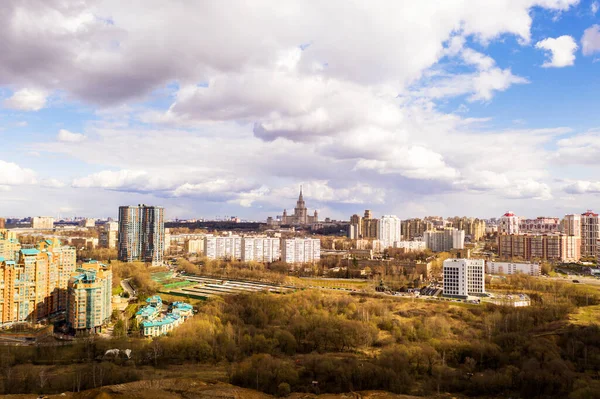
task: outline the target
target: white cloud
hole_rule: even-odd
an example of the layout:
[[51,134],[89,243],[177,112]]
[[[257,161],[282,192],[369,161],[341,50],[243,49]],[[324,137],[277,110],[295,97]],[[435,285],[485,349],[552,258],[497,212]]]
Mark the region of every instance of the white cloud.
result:
[[[460,95],[459,102],[488,102],[514,85],[528,83],[528,79],[517,75],[518,67],[492,58],[486,45],[493,41],[528,44],[535,6],[556,12],[568,10],[577,0],[474,0],[422,1],[408,6],[403,2],[377,1],[351,4],[341,0],[317,3],[293,0],[283,6],[272,1],[260,0],[252,4],[234,0],[228,7],[210,6],[201,2],[177,3],[165,8],[160,1],[134,2],[103,0],[93,3],[32,0],[31,7],[21,7],[18,1],[7,0],[0,22],[0,36],[13,57],[0,58],[0,80],[16,87],[41,87],[48,93],[59,93],[68,101],[90,107],[97,117],[80,132],[59,131],[56,141],[31,145],[43,161],[48,153],[60,154],[83,167],[71,169],[69,193],[93,193],[111,189],[110,198],[151,197],[174,204],[195,203],[199,210],[206,200],[235,207],[278,208],[286,205],[283,190],[289,187],[296,191],[298,182],[315,185],[311,197],[325,205],[333,203],[396,205],[393,199],[443,193],[486,196],[485,205],[507,198],[549,198],[552,187],[548,173],[551,145],[560,131],[498,130],[493,119],[445,113],[439,103]],[[204,40],[189,40],[190,31]],[[222,26],[236,26],[236,30],[224,31]],[[86,205],[68,204],[82,210]]]
[[34,171],[30,169],[24,168],[14,163],[0,160],[0,185],[4,185],[8,186],[15,185],[36,184],[36,175]]
[[596,25],[598,24],[592,26],[585,30],[581,40],[582,50],[583,55],[588,56],[592,55],[596,53],[600,52],[600,25]]
[[63,142],[76,143],[84,141],[86,138],[85,134],[71,132],[65,129],[60,129],[57,138],[58,141]]
[[37,111],[45,107],[47,99],[47,93],[43,90],[24,88],[13,93],[11,97],[3,101],[3,106],[7,108],[26,111]]
[[600,182],[596,181],[589,181],[580,180],[573,182],[564,187],[564,191],[569,194],[584,194],[591,193],[595,194],[600,193]]
[[600,7],[600,3],[599,5],[598,1],[593,1],[590,7],[591,13],[595,15],[598,11]]
[[575,53],[578,47],[573,37],[568,35],[564,35],[557,38],[547,38],[536,43],[535,48],[542,49],[550,52],[549,59],[543,63],[542,67],[562,67],[574,65],[575,57]]

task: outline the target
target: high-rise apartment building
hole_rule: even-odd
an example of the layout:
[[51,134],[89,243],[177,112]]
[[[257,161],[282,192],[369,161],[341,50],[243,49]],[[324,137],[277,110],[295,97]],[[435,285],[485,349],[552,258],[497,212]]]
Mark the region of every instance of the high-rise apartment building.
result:
[[379,221],[379,225],[377,238],[381,243],[382,248],[386,248],[393,247],[395,242],[402,240],[401,227],[401,220],[397,216],[393,215],[383,215]]
[[401,226],[402,233],[405,240],[413,240],[417,238],[421,238],[424,236],[424,232],[430,230],[434,230],[434,225],[432,221],[415,218],[402,221]]
[[66,309],[67,276],[75,269],[76,256],[74,248],[64,246],[57,240],[46,240],[38,244],[37,248],[20,249],[13,260],[0,259],[0,276],[2,280],[0,287],[0,320],[1,324],[26,321],[34,322]]
[[364,216],[362,217],[356,214],[350,218],[350,224],[348,232],[348,237],[352,239],[377,239],[379,232],[379,225],[380,219],[374,219],[371,210],[364,210]]
[[572,236],[577,236],[581,237],[581,221],[582,217],[578,214],[570,214],[564,216],[562,223],[562,232],[567,235]]
[[112,271],[110,265],[106,265],[93,261],[84,264],[73,273],[68,283],[68,301],[67,320],[70,327],[76,331],[97,332],[105,324],[109,322],[112,312],[112,304],[111,300],[112,288]]
[[0,218],[0,229],[5,229],[6,227],[6,222],[5,218]]
[[581,256],[580,248],[581,246],[581,238],[577,236],[569,236],[558,233],[553,234],[528,234],[498,235],[498,250],[499,258],[504,259],[531,261],[536,260],[543,260],[567,262],[578,261]]
[[598,239],[600,238],[599,219],[598,215],[590,210],[589,210],[581,215],[581,257],[596,257],[598,254]]
[[243,237],[241,243],[241,260],[245,262],[252,261],[270,263],[281,259],[280,238],[260,237]]
[[4,229],[0,229],[0,259],[9,260],[15,260],[17,252],[20,250],[21,246],[14,231]]
[[205,240],[204,245],[205,256],[209,259],[241,260],[242,254],[242,237],[235,235],[231,235],[229,236],[207,236],[203,239]]
[[449,251],[453,249],[464,249],[465,232],[452,227],[448,227],[439,229],[427,231],[423,233],[423,240],[428,248],[435,252],[440,252]]
[[499,220],[498,227],[498,234],[519,234],[519,222],[520,218],[511,211],[507,211]]
[[104,248],[108,248],[112,249],[117,247],[118,241],[118,236],[119,224],[116,222],[108,222],[104,224],[103,228],[100,233],[99,242],[100,247]]
[[164,208],[156,206],[139,205],[137,206],[120,206],[119,211],[118,254],[119,260],[127,262],[140,261],[150,263],[153,265],[162,265],[165,245],[164,212]]
[[33,217],[31,227],[34,229],[52,230],[54,227],[54,219],[53,217],[43,216],[39,216],[37,217]]
[[302,238],[294,238],[292,239],[282,239],[281,248],[281,253],[282,261],[289,264],[317,263],[320,259],[320,239]]
[[448,259],[443,262],[443,295],[465,297],[469,295],[485,293],[485,264],[483,259]]
[[484,236],[486,231],[486,224],[485,220],[480,219],[476,218],[462,217],[456,217],[449,219],[453,227],[459,230],[465,230],[465,236],[470,238],[471,241],[477,241],[481,240]]

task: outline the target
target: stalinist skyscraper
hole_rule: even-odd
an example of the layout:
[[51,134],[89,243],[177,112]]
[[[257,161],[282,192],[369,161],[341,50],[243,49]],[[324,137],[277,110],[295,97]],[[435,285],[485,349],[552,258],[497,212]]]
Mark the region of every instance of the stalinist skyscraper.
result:
[[306,225],[316,223],[318,222],[318,213],[315,209],[313,217],[308,215],[308,211],[306,207],[305,202],[303,198],[302,187],[300,187],[300,192],[298,200],[293,215],[288,215],[286,210],[283,211],[283,215],[281,217],[281,224],[294,225]]

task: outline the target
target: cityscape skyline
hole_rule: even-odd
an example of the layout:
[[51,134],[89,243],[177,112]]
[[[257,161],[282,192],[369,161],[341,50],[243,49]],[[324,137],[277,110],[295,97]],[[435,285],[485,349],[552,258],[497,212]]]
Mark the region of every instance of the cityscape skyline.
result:
[[[291,3],[284,14],[273,6],[257,7],[239,2],[224,9],[199,3],[184,8],[143,6],[106,0],[95,2],[41,2],[39,7],[22,7],[9,0],[0,18],[3,37],[15,54],[0,60],[0,137],[6,150],[0,156],[0,207],[5,215],[79,214],[90,217],[109,216],[122,203],[160,203],[176,218],[227,214],[262,221],[296,199],[299,184],[320,216],[343,219],[357,207],[403,218],[429,214],[489,217],[506,209],[518,209],[521,216],[559,215],[593,207],[600,191],[599,136],[595,100],[600,83],[596,77],[600,47],[597,3],[591,0],[556,0],[465,4],[448,0],[441,11],[424,1],[407,11],[405,4],[372,4],[368,7],[344,7],[344,3],[317,4]],[[237,26],[228,34],[211,26]],[[339,18],[330,18],[330,7],[339,8]],[[358,30],[365,19],[374,22]],[[142,21],[162,21],[152,27]]]

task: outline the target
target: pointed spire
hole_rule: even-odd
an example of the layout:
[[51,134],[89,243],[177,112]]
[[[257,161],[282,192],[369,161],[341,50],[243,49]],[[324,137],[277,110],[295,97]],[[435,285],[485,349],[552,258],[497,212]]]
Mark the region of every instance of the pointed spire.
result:
[[299,201],[302,201],[303,199],[302,185],[301,184],[300,189]]

